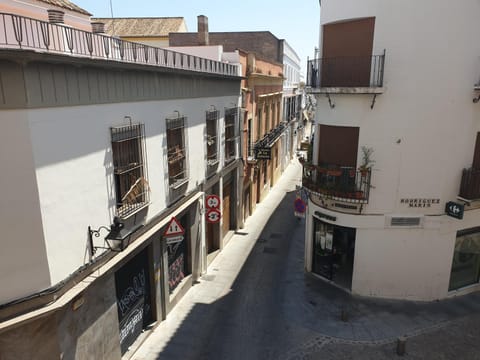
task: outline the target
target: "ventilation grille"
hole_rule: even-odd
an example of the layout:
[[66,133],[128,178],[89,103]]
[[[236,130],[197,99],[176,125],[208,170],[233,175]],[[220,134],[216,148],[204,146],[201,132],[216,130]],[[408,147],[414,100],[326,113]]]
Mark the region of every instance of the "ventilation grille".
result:
[[421,218],[419,217],[393,217],[392,216],[390,225],[393,226],[420,226],[421,224]]

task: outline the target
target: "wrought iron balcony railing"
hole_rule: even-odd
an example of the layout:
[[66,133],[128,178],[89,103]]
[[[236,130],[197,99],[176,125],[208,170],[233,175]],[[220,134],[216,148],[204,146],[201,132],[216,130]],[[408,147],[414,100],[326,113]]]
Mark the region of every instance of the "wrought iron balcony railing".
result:
[[383,55],[377,55],[366,57],[344,57],[324,58],[309,60],[307,68],[307,86],[313,88],[336,87],[382,87],[383,83],[385,51]]
[[53,24],[43,21],[7,13],[0,13],[0,49],[15,49],[30,50],[38,52],[72,56],[93,59],[100,59],[177,69],[191,71],[231,76],[239,76],[238,66],[208,59],[133,42],[123,40],[101,34],[96,34],[59,24]]
[[317,166],[305,163],[303,167],[302,185],[310,191],[317,193],[326,198],[333,198],[354,203],[368,203],[371,177],[371,169],[361,170],[351,167],[332,168]]
[[254,151],[259,148],[263,148],[271,146],[275,142],[285,129],[287,125],[283,122],[269,132],[261,139],[256,142],[253,147]]
[[462,173],[462,177],[459,196],[465,199],[471,200],[475,200],[480,199],[480,169],[469,168],[467,169],[463,169]]

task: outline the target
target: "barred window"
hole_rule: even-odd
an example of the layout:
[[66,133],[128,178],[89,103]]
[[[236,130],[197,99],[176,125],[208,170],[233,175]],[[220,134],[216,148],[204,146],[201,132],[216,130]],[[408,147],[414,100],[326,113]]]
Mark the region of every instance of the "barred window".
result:
[[188,177],[186,151],[186,144],[185,131],[186,117],[180,116],[179,117],[166,119],[167,137],[167,153],[168,163],[169,185],[174,188],[179,187],[187,181]]
[[237,142],[239,137],[238,124],[238,107],[225,109],[225,163],[229,162],[235,159],[236,155]]
[[147,179],[146,169],[144,161],[145,157],[145,135],[144,124],[131,124],[126,126],[116,127],[111,127],[111,137],[115,187],[117,215],[120,217],[125,217],[133,213],[147,204],[149,200],[149,185]]

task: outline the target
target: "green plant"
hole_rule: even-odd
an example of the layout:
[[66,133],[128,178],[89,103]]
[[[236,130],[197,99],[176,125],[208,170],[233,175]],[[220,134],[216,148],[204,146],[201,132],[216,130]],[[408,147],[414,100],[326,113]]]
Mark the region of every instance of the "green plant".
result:
[[372,147],[363,146],[361,147],[362,157],[362,162],[360,166],[359,167],[360,170],[366,171],[372,168],[376,161],[372,159],[372,155],[374,151]]

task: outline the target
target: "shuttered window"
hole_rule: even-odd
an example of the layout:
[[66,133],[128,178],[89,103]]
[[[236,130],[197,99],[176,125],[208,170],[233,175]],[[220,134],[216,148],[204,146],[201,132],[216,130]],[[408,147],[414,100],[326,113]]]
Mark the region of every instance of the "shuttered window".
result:
[[319,133],[319,165],[327,167],[356,167],[358,149],[359,127],[347,127],[335,126],[321,125]]

